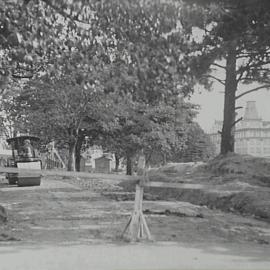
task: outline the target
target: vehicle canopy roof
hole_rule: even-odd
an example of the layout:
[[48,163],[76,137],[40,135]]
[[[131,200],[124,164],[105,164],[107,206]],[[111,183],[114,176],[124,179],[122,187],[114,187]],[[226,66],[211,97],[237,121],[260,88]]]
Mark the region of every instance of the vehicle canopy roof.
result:
[[31,141],[37,142],[40,141],[40,138],[36,136],[32,135],[20,135],[22,136],[18,136],[7,139],[7,141],[9,144],[13,142],[18,142],[20,143],[27,139]]

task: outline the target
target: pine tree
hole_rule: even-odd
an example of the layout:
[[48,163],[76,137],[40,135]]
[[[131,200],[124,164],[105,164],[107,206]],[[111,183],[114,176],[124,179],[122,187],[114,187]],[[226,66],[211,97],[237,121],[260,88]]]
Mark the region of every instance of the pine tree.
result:
[[[204,33],[203,41],[197,47],[203,52],[200,58],[200,64],[203,66],[208,66],[208,73],[204,77],[216,80],[224,86],[225,90],[224,109],[223,126],[221,136],[221,153],[234,152],[234,127],[241,119],[236,119],[236,110],[241,108],[236,106],[236,101],[240,98],[249,93],[270,87],[269,74],[270,53],[268,37],[270,32],[270,26],[269,21],[270,15],[268,11],[270,6],[269,1],[261,0],[250,0],[246,1],[236,0],[221,0],[217,1],[207,0],[197,0],[193,1],[186,1],[188,6],[187,10],[186,22],[191,30],[195,26],[200,28]],[[254,82],[260,83],[257,87],[248,90],[239,94],[239,84],[250,84]],[[210,72],[215,68],[225,71],[226,76],[225,80],[216,77]]]

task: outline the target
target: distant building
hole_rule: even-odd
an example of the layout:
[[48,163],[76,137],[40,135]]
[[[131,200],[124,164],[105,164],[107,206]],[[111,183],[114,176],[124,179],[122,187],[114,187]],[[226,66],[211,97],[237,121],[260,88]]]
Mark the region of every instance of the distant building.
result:
[[103,156],[103,152],[102,147],[94,145],[94,146],[88,148],[82,155],[82,156],[85,161],[84,160],[85,164],[84,166],[86,167],[87,171],[90,171],[94,169],[95,167],[95,159],[96,159]]
[[100,173],[110,173],[112,171],[113,167],[113,160],[112,156],[106,155],[103,156],[99,158],[95,159],[95,172]]
[[[247,154],[259,157],[270,157],[270,121],[264,121],[260,118],[257,110],[255,101],[248,101],[246,105],[245,112],[242,120],[236,125],[235,132],[235,152],[239,154]],[[211,140],[214,144],[216,149],[216,154],[220,153],[221,134],[218,132],[222,130],[222,121],[215,121],[214,125],[210,133]]]

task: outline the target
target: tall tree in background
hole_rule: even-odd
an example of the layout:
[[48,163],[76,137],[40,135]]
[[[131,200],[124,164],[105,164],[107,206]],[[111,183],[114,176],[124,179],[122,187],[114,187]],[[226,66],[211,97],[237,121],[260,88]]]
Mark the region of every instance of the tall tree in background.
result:
[[180,150],[182,151],[177,151],[174,155],[174,161],[177,162],[186,162],[207,161],[215,156],[215,148],[210,139],[210,138],[202,129],[197,123],[192,123],[187,126],[187,138],[184,145],[183,149]]
[[[269,42],[268,38],[270,30],[269,20],[270,18],[269,9],[270,5],[269,1],[261,0],[234,1],[230,0],[221,0],[217,1],[205,0],[186,1],[189,7],[185,9],[186,15],[186,24],[190,23],[190,30],[195,26],[203,31],[203,36],[202,41],[198,42],[198,47],[201,52],[201,64],[209,67],[209,72],[206,77],[216,80],[223,85],[225,89],[224,108],[223,126],[221,134],[221,154],[234,151],[234,127],[241,119],[236,119],[236,110],[239,109],[235,103],[238,99],[247,94],[262,89],[269,88],[269,70],[270,57]],[[254,82],[260,83],[257,86],[241,93],[239,89],[239,84],[250,84]],[[225,78],[217,78],[213,72],[213,68],[225,71]]]

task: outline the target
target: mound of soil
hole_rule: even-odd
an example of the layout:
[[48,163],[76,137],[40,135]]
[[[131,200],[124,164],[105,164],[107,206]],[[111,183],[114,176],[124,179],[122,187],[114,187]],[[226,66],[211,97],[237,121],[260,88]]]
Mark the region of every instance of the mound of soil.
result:
[[214,159],[207,164],[199,168],[199,171],[203,172],[207,172],[214,176],[221,176],[225,179],[229,178],[233,180],[236,178],[240,179],[245,182],[257,185],[270,187],[270,160],[265,158],[260,158],[254,157],[247,155],[241,155],[230,153],[225,156],[219,156]]
[[4,225],[6,224],[7,220],[7,213],[5,209],[1,204],[0,207],[0,241],[7,241],[14,240],[14,238],[9,236],[10,235],[6,234],[6,229]]
[[184,175],[187,176],[195,172],[198,168],[202,167],[203,168],[204,163],[198,163],[190,162],[188,163],[169,163],[166,165],[162,167],[155,169],[150,170],[149,173],[149,177],[150,181],[174,182],[180,182],[182,181],[178,178]]
[[[223,190],[214,191],[208,190],[196,190],[164,188],[145,188],[145,200],[175,200],[188,202],[198,205],[204,205],[212,209],[219,209],[227,212],[236,212],[245,215],[253,216],[270,222],[270,161],[262,158],[256,158],[249,156],[242,156],[235,154],[229,154],[225,156],[219,156],[206,164],[198,166],[193,164],[171,164],[156,170],[150,171],[149,175],[150,181],[175,182],[192,182],[204,184],[210,184],[217,187],[222,187]],[[128,182],[122,182],[120,185],[125,191],[134,192],[135,188],[135,183]]]
[[[188,202],[193,204],[202,206],[206,206],[211,209],[218,209],[227,212],[236,212],[244,215],[248,215],[253,216],[256,218],[263,219],[268,222],[270,222],[270,201],[269,199],[270,195],[269,191],[267,191],[253,192],[255,193],[242,191],[240,192],[225,192],[227,193],[219,192],[210,192],[203,190],[174,189],[168,188],[158,188],[154,187],[150,188],[145,188],[144,200],[156,200],[179,201]],[[121,185],[125,191],[131,192],[135,190],[135,184],[126,183],[121,183]],[[130,196],[130,200],[134,200],[134,196]],[[118,200],[122,200],[119,197]]]
[[7,215],[6,211],[4,207],[0,205],[0,226],[3,222],[4,224],[7,220]]

